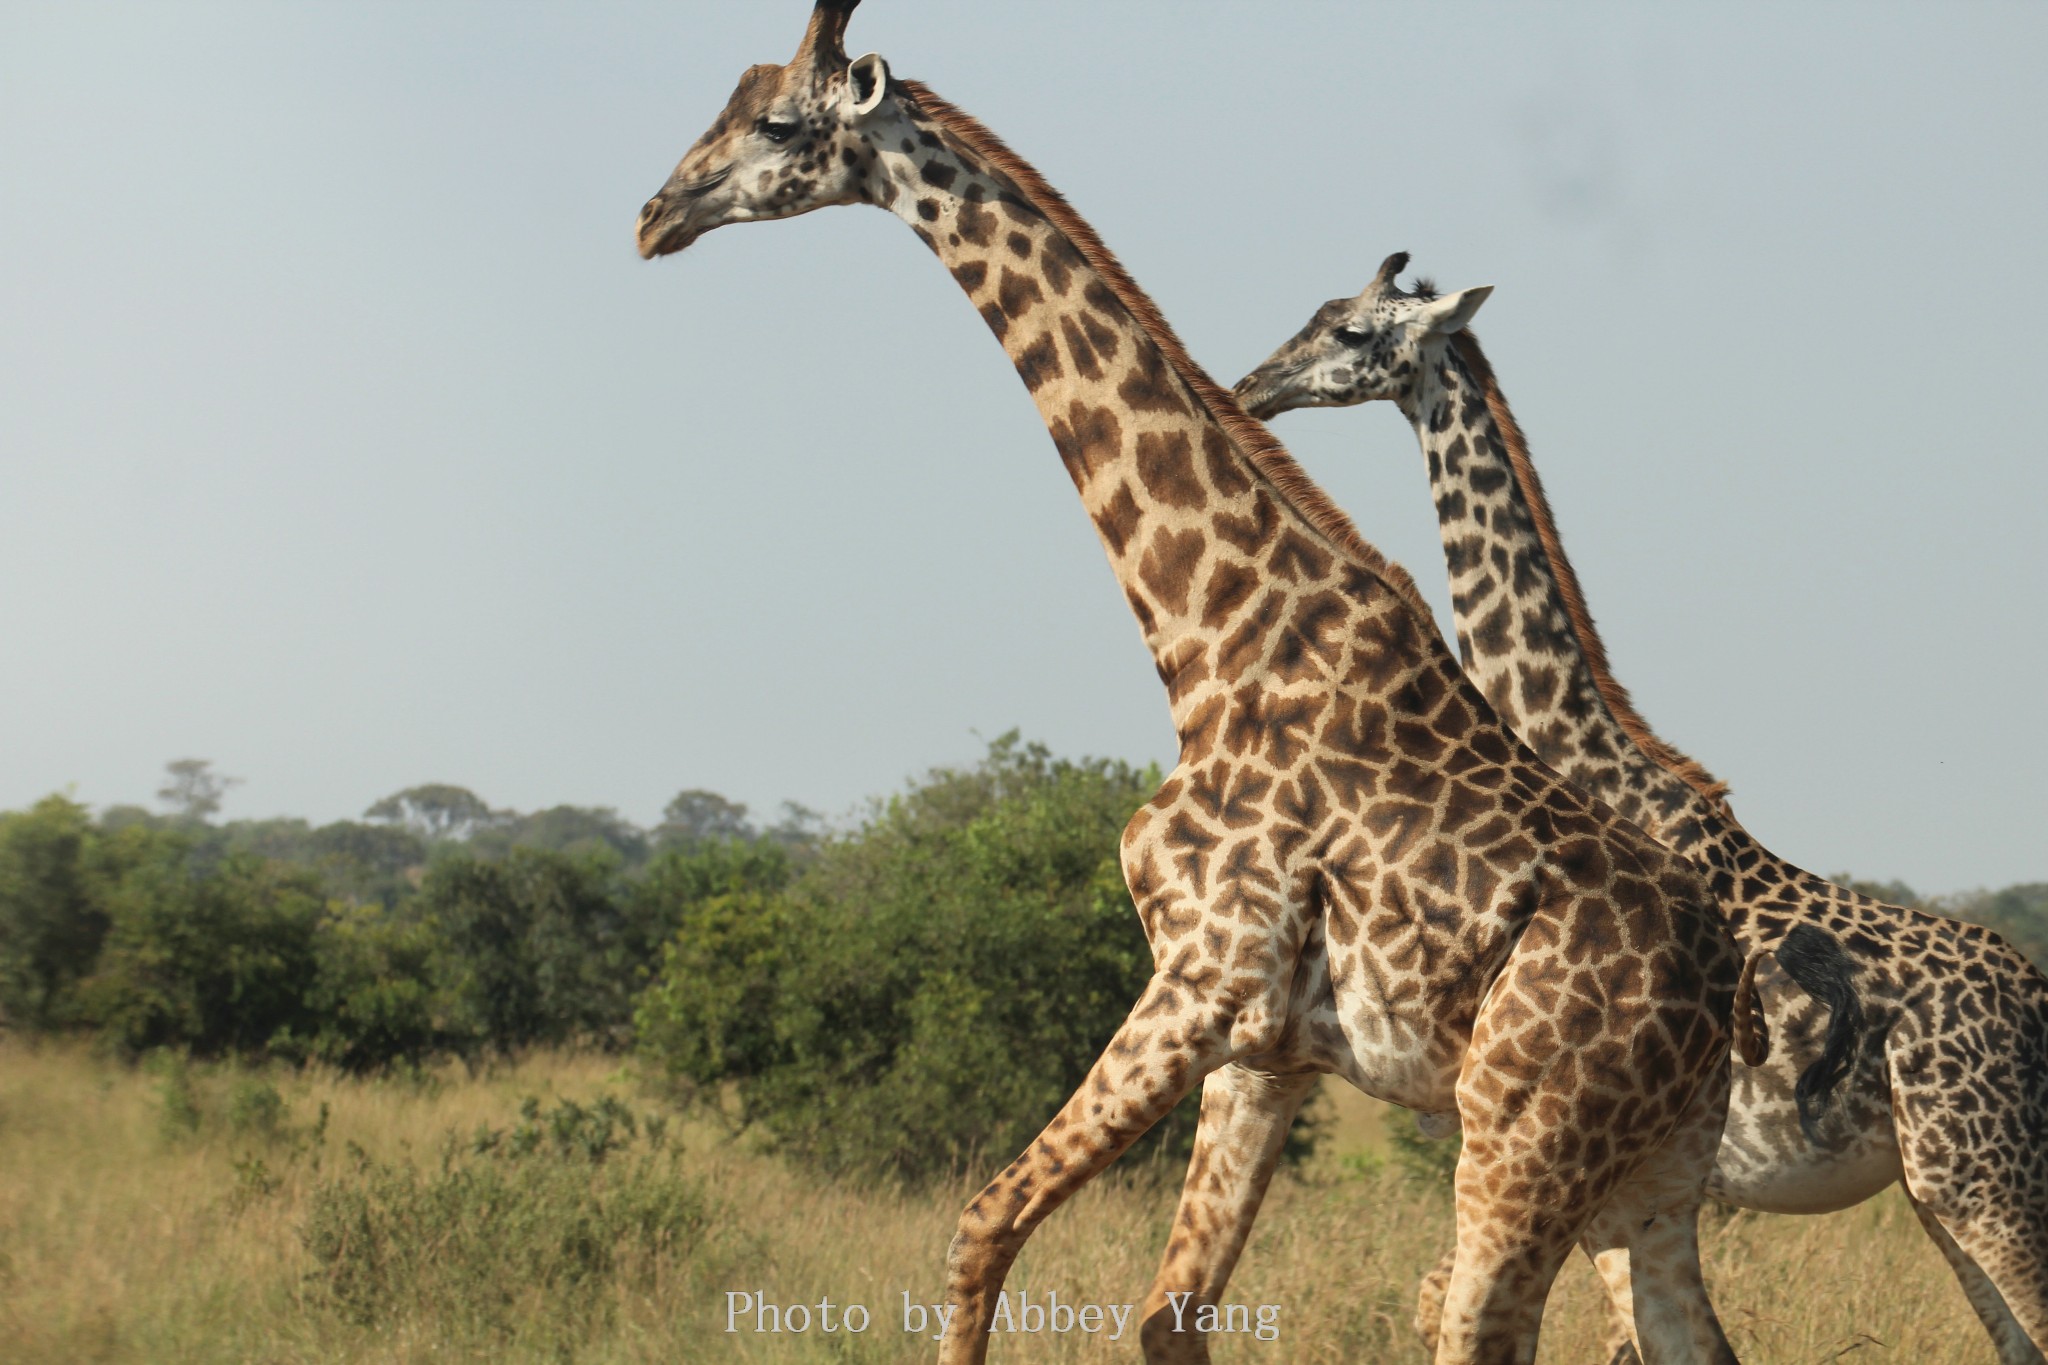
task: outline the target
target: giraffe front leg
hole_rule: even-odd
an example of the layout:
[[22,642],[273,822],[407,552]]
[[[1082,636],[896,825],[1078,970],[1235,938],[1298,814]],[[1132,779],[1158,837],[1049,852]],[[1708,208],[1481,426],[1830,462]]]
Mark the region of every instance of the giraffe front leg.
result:
[[1143,1352],[1150,1365],[1203,1365],[1209,1358],[1206,1335],[1193,1328],[1200,1306],[1218,1303],[1241,1254],[1283,1150],[1290,1127],[1318,1078],[1312,1073],[1273,1075],[1234,1062],[1210,1073],[1204,1083],[1200,1121],[1184,1187],[1162,1262],[1141,1310]]
[[947,1257],[948,1318],[940,1353],[941,1365],[977,1365],[986,1359],[988,1330],[1009,1269],[1032,1231],[1056,1208],[1170,1111],[1200,1079],[1230,1059],[1237,1012],[1198,994],[1188,981],[1167,970],[1156,974],[1083,1083],[1029,1148],[983,1189],[964,1210]]

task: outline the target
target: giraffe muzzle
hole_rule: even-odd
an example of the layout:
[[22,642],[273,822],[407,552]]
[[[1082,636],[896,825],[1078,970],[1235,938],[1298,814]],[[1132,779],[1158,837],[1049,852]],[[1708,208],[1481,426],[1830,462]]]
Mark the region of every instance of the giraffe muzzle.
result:
[[695,202],[686,198],[679,203],[659,193],[643,207],[636,228],[636,246],[643,259],[652,259],[677,252],[689,246],[701,233],[690,225],[690,210]]
[[1274,404],[1271,387],[1258,371],[1239,380],[1233,391],[1240,404],[1250,416],[1265,422],[1281,410]]

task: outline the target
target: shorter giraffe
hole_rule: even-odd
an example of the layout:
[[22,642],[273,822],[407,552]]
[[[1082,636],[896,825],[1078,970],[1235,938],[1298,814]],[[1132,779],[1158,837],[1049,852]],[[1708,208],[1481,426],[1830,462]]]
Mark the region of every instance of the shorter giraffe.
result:
[[[1921,1222],[1952,1266],[2004,1362],[2039,1365],[2048,1342],[2048,980],[1991,930],[1873,901],[1783,862],[1737,823],[1720,784],[1651,733],[1611,674],[1526,447],[1490,365],[1466,325],[1490,291],[1482,287],[1439,298],[1426,284],[1405,292],[1395,282],[1408,257],[1391,256],[1361,295],[1323,304],[1302,331],[1236,387],[1248,409],[1263,417],[1296,408],[1391,400],[1412,423],[1424,451],[1441,528],[1462,655],[1474,680],[1529,744],[1561,773],[1693,861],[1715,887],[1738,945],[1777,958],[1758,980],[1777,1049],[1768,1066],[1739,1072],[1711,1192],[1737,1206],[1787,1213],[1824,1212],[1857,1203],[1902,1178]],[[1835,1027],[1822,1035],[1813,1005],[1787,978],[1835,1006]],[[1828,1115],[1816,1098],[1831,1076],[1845,1081],[1840,1104]],[[1424,1324],[1442,1275],[1425,1287]]]
[[[1695,1217],[1725,1114],[1738,961],[1703,881],[1688,864],[1566,784],[1513,737],[1459,670],[1410,579],[1365,543],[1256,422],[1194,363],[1157,310],[1069,204],[987,128],[872,54],[849,61],[841,44],[851,0],[822,0],[791,63],[755,66],[641,213],[636,241],[647,258],[683,250],[717,227],[863,202],[893,211],[940,260],[1009,356],[1039,409],[1154,658],[1182,747],[1172,775],[1124,832],[1122,865],[1155,957],[1155,974],[1077,1092],[963,1213],[948,1256],[946,1363],[981,1361],[1003,1282],[1033,1229],[1198,1084],[1204,1088],[1203,1129],[1141,1335],[1149,1360],[1204,1359],[1202,1338],[1177,1330],[1165,1296],[1192,1310],[1218,1302],[1258,1200],[1212,1201],[1209,1177],[1266,1160],[1319,1072],[1420,1110],[1459,1112],[1467,1141],[1456,1179],[1458,1246],[1437,1353],[1441,1365],[1533,1361],[1543,1298],[1575,1242],[1627,1260],[1645,1301],[1637,1329],[1666,1359],[1733,1360],[1698,1273]],[[907,438],[960,440],[950,429]]]

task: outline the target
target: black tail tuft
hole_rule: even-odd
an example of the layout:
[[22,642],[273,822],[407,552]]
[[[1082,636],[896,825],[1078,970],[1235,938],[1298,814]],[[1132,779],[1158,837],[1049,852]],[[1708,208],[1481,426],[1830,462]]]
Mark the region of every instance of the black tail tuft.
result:
[[1830,1014],[1822,1055],[1801,1073],[1794,1090],[1801,1126],[1809,1141],[1818,1141],[1817,1125],[1826,1112],[1837,1087],[1853,1068],[1865,1017],[1855,989],[1855,962],[1832,935],[1811,925],[1798,925],[1790,930],[1774,952],[1778,964],[1802,989],[1829,1008]]

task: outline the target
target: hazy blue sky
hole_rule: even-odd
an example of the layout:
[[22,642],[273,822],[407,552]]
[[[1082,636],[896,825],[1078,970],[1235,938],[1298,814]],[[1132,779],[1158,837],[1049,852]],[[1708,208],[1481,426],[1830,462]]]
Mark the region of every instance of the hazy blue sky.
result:
[[[787,58],[807,17],[803,1],[617,4],[10,4],[0,30],[0,807],[66,788],[90,803],[148,800],[166,759],[200,755],[240,778],[226,814],[343,817],[412,782],[457,781],[499,805],[606,804],[647,822],[680,787],[707,786],[767,809],[786,796],[838,813],[1015,725],[1064,753],[1169,759],[1167,710],[1137,633],[1023,387],[943,270],[891,216],[860,208],[714,233],[682,258],[646,265],[630,249],[633,216],[751,62]],[[2037,402],[2048,373],[2048,5],[1659,6],[869,0],[848,36],[980,115],[1068,193],[1225,383],[1398,248],[1446,286],[1497,285],[1478,326],[1525,427],[1618,672],[1661,731],[1727,779],[1749,827],[1797,862],[1948,889],[2047,877],[2048,444]],[[1445,601],[1426,478],[1406,424],[1387,406],[1283,417],[1275,429],[1371,537]]]

